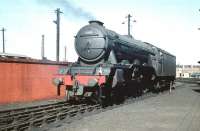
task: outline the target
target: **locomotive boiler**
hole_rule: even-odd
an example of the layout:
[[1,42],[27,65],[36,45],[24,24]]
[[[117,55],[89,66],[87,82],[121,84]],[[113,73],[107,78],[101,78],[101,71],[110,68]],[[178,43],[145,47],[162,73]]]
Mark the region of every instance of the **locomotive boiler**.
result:
[[98,21],[90,21],[88,26],[83,27],[78,33],[75,40],[75,48],[79,56],[79,58],[80,62],[85,64],[92,65],[90,64],[108,63],[115,64],[119,63],[123,60],[127,60],[131,63],[137,58],[144,62],[148,62],[147,61],[148,54],[154,54],[150,46],[146,46],[148,45],[144,43],[143,42],[132,39],[128,38],[130,37],[120,35],[110,30],[106,29],[104,27],[102,22]]
[[176,69],[176,58],[169,53],[146,42],[139,41],[129,36],[124,36],[112,31],[105,28],[102,22],[98,21],[90,21],[89,24],[80,29],[75,38],[75,48],[78,55],[78,61],[65,68],[59,69],[59,74],[54,77],[53,81],[57,88],[59,93],[60,88],[64,86],[66,90],[66,96],[67,100],[72,100],[89,99],[93,101],[102,103],[113,100],[124,98],[127,91],[129,95],[130,94],[137,92],[141,93],[148,90],[153,90],[172,85],[175,79]]

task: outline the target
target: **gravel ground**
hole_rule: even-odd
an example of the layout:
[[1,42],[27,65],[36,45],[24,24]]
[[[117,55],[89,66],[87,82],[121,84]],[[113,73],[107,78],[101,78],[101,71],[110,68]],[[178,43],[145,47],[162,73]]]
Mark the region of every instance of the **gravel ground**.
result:
[[94,115],[85,117],[70,124],[62,124],[62,127],[52,128],[51,131],[114,131],[112,130],[119,131],[200,131],[200,86],[192,84],[182,84],[178,83],[179,87],[178,89],[174,90],[171,94],[167,93],[159,95],[160,96],[153,97],[127,105]]

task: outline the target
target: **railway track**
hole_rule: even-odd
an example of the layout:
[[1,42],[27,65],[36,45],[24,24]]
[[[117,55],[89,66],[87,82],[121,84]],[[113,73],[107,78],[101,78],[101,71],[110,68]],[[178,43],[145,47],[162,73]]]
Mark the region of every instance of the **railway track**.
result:
[[[134,97],[130,97],[126,99],[124,103],[118,105],[114,105],[103,108],[98,104],[94,105],[83,104],[75,105],[70,104],[63,101],[64,102],[59,102],[57,103],[44,105],[22,108],[0,111],[0,131],[16,131],[33,130],[37,130],[35,129],[41,130],[45,130],[52,126],[55,127],[60,126],[60,123],[70,123],[72,122],[74,118],[78,116],[82,118],[82,117],[90,115],[96,113],[102,112],[128,104],[138,101],[146,99],[150,97],[154,97],[160,94],[149,92],[142,95],[143,96]],[[169,91],[165,91],[161,94],[168,92]]]
[[67,117],[72,117],[79,113],[89,112],[95,109],[99,109],[100,107],[100,105],[88,105],[84,104],[76,105],[72,105],[68,103],[64,102],[58,102],[60,103],[49,104],[47,105],[35,106],[24,108],[14,109],[10,110],[0,111],[0,131],[16,131],[30,130],[34,127],[40,127],[46,124],[47,124],[60,120],[64,119]]

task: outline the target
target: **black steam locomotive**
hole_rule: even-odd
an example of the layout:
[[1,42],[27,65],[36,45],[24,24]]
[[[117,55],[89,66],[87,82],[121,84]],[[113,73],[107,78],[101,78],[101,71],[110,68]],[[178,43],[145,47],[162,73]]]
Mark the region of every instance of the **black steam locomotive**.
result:
[[58,94],[61,87],[64,86],[66,90],[66,96],[67,100],[72,100],[89,99],[96,102],[105,103],[108,101],[123,99],[125,95],[141,94],[146,91],[155,90],[168,87],[174,83],[176,71],[176,58],[169,53],[148,43],[133,39],[132,37],[120,35],[113,31],[109,30],[104,27],[102,22],[98,21],[90,21],[89,24],[80,29],[75,38],[75,48],[77,53],[79,57],[76,63],[74,63],[69,66],[65,68],[60,69],[59,74],[54,77],[54,83],[58,88]]

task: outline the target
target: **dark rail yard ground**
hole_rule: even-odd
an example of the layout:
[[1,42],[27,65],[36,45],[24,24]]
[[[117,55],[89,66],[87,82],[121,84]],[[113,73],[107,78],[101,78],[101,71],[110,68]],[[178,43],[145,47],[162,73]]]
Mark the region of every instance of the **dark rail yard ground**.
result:
[[[0,120],[2,127],[6,127],[5,122],[9,122],[8,127],[13,130],[19,130],[28,129],[36,131],[36,130],[41,131],[41,130],[46,131],[90,131],[110,131],[114,130],[119,131],[167,131],[171,130],[176,131],[200,131],[200,86],[196,84],[181,83],[177,82],[176,85],[176,89],[171,92],[167,91],[158,95],[150,93],[141,97],[134,99],[127,100],[124,104],[112,106],[105,109],[100,109],[99,106],[94,107],[90,106],[76,106],[72,108],[62,102],[62,100],[57,100],[37,102],[24,104],[22,103],[17,104],[13,104],[6,106],[0,106]],[[23,106],[25,110],[20,110],[12,111],[12,108],[18,108]],[[2,110],[6,110],[10,108],[12,112],[2,112]],[[8,116],[8,121],[1,116]],[[39,117],[32,117],[35,113]],[[28,109],[31,106],[36,106],[33,108]],[[3,128],[9,131],[9,128]],[[27,122],[23,127],[22,123],[26,123]],[[48,105],[46,106],[40,106],[42,105]],[[36,107],[40,107],[37,109]],[[12,116],[16,114],[16,116]]]
[[195,84],[177,83],[178,89],[177,87],[171,94],[167,93],[162,94],[155,97],[151,97],[147,99],[141,101],[137,101],[131,104],[126,105],[94,115],[88,117],[84,117],[83,119],[74,122],[70,124],[64,124],[60,127],[55,128],[50,131],[113,131],[111,130],[120,131],[200,131],[200,86]]

